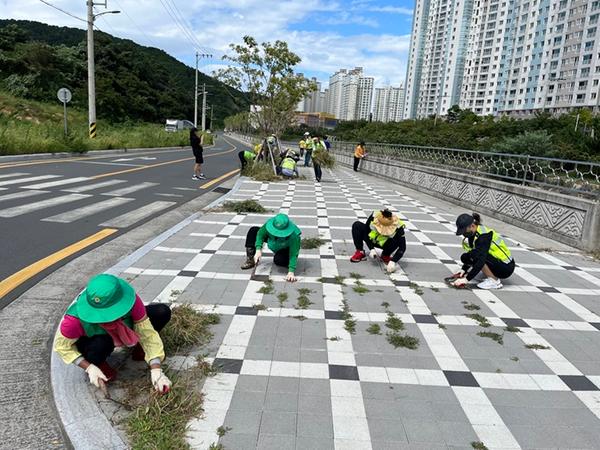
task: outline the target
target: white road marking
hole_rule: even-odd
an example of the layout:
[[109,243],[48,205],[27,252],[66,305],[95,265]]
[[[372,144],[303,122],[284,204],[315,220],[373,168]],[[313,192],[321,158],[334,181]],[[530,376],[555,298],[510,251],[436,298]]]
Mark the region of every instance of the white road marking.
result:
[[135,199],[118,197],[88,205],[50,217],[41,220],[48,222],[70,223],[111,208],[120,206],[134,200]]
[[176,202],[158,201],[149,204],[107,221],[100,225],[101,226],[120,228],[125,228],[130,226],[155,213],[168,208],[176,204]]
[[48,182],[31,185],[26,186],[22,186],[22,188],[27,189],[44,189],[59,186],[70,184],[74,184],[89,180],[89,177],[78,177],[74,178],[71,178]]
[[18,192],[10,194],[0,196],[0,202],[18,199],[25,198],[38,195],[45,193],[48,193],[48,191],[20,191],[22,192]]
[[27,178],[22,178],[14,180],[2,181],[0,182],[0,186],[3,186],[23,183],[39,181],[47,179],[58,178],[61,176],[57,175],[45,175],[43,176],[39,176]]
[[158,183],[152,183],[146,182],[143,183],[119,189],[102,194],[102,195],[115,196],[122,196],[130,194],[137,191],[158,185]]
[[122,162],[138,160],[150,161],[151,160],[155,160],[158,158],[154,157],[142,156],[141,157],[123,158],[118,159],[111,161],[114,162]]
[[114,185],[126,182],[125,180],[110,180],[106,181],[97,183],[68,189],[64,189],[65,192],[69,192],[76,193],[84,192]]
[[0,179],[15,177],[20,176],[24,176],[31,175],[28,173],[12,173],[8,174],[0,175]]
[[10,218],[18,216],[39,210],[63,204],[72,202],[90,197],[90,195],[72,194],[61,196],[41,201],[13,207],[2,210],[0,210],[0,217],[6,218]]

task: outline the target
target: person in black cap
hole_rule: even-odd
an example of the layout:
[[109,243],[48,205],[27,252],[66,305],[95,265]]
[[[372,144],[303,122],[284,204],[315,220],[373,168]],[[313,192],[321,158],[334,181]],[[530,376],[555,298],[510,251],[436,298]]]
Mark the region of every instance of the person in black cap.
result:
[[461,214],[456,221],[457,230],[455,235],[463,235],[462,247],[466,251],[460,256],[463,264],[461,271],[453,275],[455,279],[452,284],[457,287],[463,287],[470,281],[476,277],[479,272],[483,271],[487,278],[476,286],[482,289],[499,289],[503,286],[500,279],[505,279],[511,276],[515,268],[515,261],[501,235],[494,230],[482,225],[480,215],[475,213],[471,214]]

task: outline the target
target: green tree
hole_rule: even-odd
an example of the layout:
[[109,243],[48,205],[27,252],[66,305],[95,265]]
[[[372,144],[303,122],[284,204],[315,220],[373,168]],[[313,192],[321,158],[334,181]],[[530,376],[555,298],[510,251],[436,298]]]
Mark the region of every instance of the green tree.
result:
[[314,84],[301,75],[295,73],[294,69],[301,61],[300,57],[291,51],[286,42],[278,40],[273,43],[268,42],[260,44],[251,36],[244,36],[242,44],[231,44],[232,55],[227,55],[222,58],[229,61],[231,65],[223,69],[218,70],[215,74],[217,78],[226,84],[241,91],[245,91],[252,105],[258,106],[257,110],[253,112],[251,119],[256,122],[261,133],[267,134],[272,133],[279,135],[291,124],[297,104],[307,93],[316,88]]

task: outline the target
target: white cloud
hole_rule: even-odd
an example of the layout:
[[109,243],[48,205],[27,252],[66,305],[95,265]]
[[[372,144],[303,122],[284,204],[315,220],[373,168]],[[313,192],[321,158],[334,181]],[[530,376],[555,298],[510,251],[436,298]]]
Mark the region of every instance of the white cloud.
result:
[[[346,12],[360,7],[365,11],[377,11],[398,14],[410,14],[410,9],[388,6],[378,6],[374,1],[358,0],[347,6],[337,1],[315,0],[289,0],[283,1],[249,0],[191,0],[185,3],[181,0],[162,0],[166,3],[174,1],[177,6],[174,14],[180,11],[201,46],[201,51],[215,55],[215,61],[205,61],[202,67],[208,73],[207,64],[217,66],[222,55],[228,51],[229,43],[241,41],[242,36],[249,34],[261,42],[279,39],[287,41],[292,50],[301,56],[302,60],[298,71],[314,76],[327,83],[329,75],[341,68],[363,67],[366,74],[376,78],[376,83],[403,83],[409,42],[409,36],[366,32],[365,27],[375,28],[376,20]],[[180,60],[192,65],[194,61],[194,46],[169,15],[160,2],[153,0],[108,0],[108,8],[122,10],[122,14],[105,16],[97,21],[98,28],[117,36],[131,39],[144,45],[159,47]],[[0,0],[0,7],[4,17],[39,21],[56,25],[84,28],[85,24],[69,17],[35,0]],[[295,31],[299,23],[316,18],[358,25],[357,34],[345,36],[329,30],[325,25],[323,31]],[[49,0],[56,5],[85,19],[86,11],[85,3],[81,0]]]

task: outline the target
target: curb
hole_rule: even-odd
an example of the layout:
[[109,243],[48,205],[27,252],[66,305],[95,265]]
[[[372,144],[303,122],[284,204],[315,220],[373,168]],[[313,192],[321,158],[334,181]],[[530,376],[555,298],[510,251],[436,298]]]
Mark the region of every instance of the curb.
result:
[[[82,382],[84,377],[80,369],[72,365],[66,365],[52,350],[51,355],[50,376],[55,405],[66,434],[73,448],[82,450],[103,449],[123,450],[129,448],[100,409],[86,382]],[[200,211],[189,216],[152,239],[105,271],[115,275],[133,264],[149,252],[155,247],[182,229],[213,206],[222,202],[237,191],[243,182],[239,177],[229,192],[219,197],[204,207]]]

